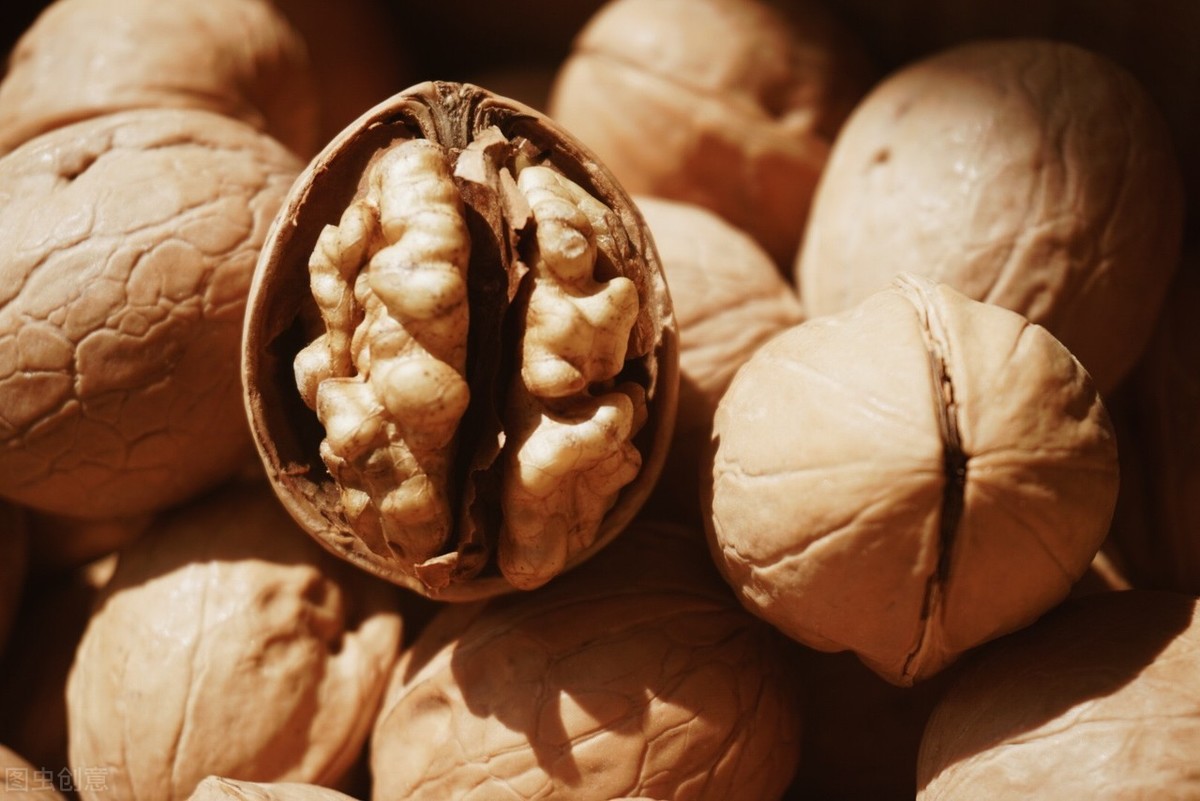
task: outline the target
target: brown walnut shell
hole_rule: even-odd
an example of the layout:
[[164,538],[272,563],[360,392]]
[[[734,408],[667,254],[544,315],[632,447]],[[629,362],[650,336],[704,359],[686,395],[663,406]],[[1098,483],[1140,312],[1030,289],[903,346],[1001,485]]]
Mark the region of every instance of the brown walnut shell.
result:
[[1043,328],[1002,307],[975,301],[944,285],[907,274],[846,313],[811,320],[771,339],[742,366],[717,408],[709,504],[711,511],[710,539],[719,567],[749,608],[807,646],[829,651],[851,650],[885,679],[904,686],[937,673],[970,648],[1029,623],[1063,599],[1089,566],[1107,532],[1117,492],[1118,466],[1113,428],[1096,389],[1078,361]]
[[251,290],[244,338],[243,373],[247,409],[257,446],[275,490],[296,520],[328,549],[378,575],[433,598],[465,599],[539,585],[605,546],[636,513],[660,473],[675,417],[678,353],[672,309],[656,251],[638,209],[608,171],[574,138],[536,110],[469,84],[432,82],[416,85],[372,108],[333,140],[296,181],[263,250]]
[[0,159],[0,352],[0,496],[42,511],[89,521],[136,517],[180,503],[219,484],[255,458],[242,408],[237,360],[247,293],[261,245],[301,162],[277,141],[238,120],[196,109],[142,109],[102,115],[40,135]]
[[1050,330],[1082,362],[1103,394],[1111,391],[1136,361],[1149,338],[1179,258],[1183,221],[1183,193],[1178,164],[1163,116],[1137,81],[1117,64],[1082,48],[1057,41],[1032,39],[973,42],[938,53],[893,73],[861,101],[838,136],[817,190],[803,248],[796,261],[796,281],[808,314],[816,317],[848,309],[905,271],[949,284],[970,297],[1009,308]]
[[802,726],[794,672],[783,636],[741,609],[714,569],[698,530],[639,519],[612,545],[574,573],[533,593],[510,595],[483,603],[446,605],[397,662],[370,740],[374,800],[438,801],[451,798],[523,799],[550,798],[606,799],[632,796],[667,799],[763,801],[778,799],[796,768]]
[[1200,744],[1200,701],[1198,697],[1200,636],[1195,596],[1155,591],[1135,590],[1105,593],[1068,602],[1028,628],[985,647],[966,666],[934,710],[924,732],[917,767],[918,801],[951,801],[984,798],[1008,801],[1031,798],[1190,799],[1200,795],[1195,755]]
[[194,108],[234,117],[270,135],[306,158],[319,146],[317,123],[318,101],[305,43],[287,20],[268,0],[213,0],[203,3],[150,0],[58,0],[49,4],[15,45],[0,90],[0,152],[6,152],[42,133],[78,121],[118,111],[142,108]]

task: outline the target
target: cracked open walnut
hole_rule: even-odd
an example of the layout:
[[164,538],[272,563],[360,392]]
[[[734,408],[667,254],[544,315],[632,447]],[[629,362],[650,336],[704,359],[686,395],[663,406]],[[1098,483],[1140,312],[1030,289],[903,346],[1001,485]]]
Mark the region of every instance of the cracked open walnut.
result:
[[537,586],[597,551],[621,529],[641,504],[661,469],[675,414],[678,358],[671,307],[657,254],[638,210],[604,167],[566,132],[534,110],[471,85],[439,82],[416,85],[371,109],[336,137],[297,180],[263,250],[251,291],[244,341],[243,375],[252,430],[274,488],[294,517],[325,546],[365,569],[434,598],[460,599]]
[[1030,622],[1062,599],[1088,567],[1106,534],[1114,506],[1118,476],[1115,439],[1109,417],[1087,372],[1061,343],[1014,311],[972,300],[947,286],[907,274],[847,313],[810,320],[768,341],[740,370],[716,409],[711,495],[711,543],[720,568],[747,606],[797,640],[823,651],[851,650],[888,681],[904,685],[934,674],[968,649]]

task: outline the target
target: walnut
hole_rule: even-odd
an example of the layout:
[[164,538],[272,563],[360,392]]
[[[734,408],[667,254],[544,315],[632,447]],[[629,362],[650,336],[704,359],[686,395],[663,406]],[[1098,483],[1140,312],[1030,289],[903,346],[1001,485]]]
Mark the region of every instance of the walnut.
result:
[[636,521],[623,536],[569,576],[531,593],[447,607],[417,638],[398,663],[370,742],[374,798],[416,800],[458,798],[519,799],[561,797],[599,799],[641,795],[669,799],[777,799],[794,771],[798,754],[799,720],[791,673],[776,632],[741,609],[712,567],[698,530]]
[[987,798],[1002,801],[1033,798],[1195,798],[1200,791],[1195,756],[1200,737],[1200,701],[1195,694],[1200,633],[1196,622],[1197,599],[1190,595],[1136,590],[1100,594],[1069,602],[1026,629],[985,647],[967,665],[933,712],[925,730],[918,763],[919,801]]
[[296,519],[326,547],[372,572],[434,598],[461,599],[536,587],[601,548],[628,522],[659,475],[675,414],[678,357],[670,302],[654,246],[634,203],[570,136],[532,109],[466,84],[428,83],[386,100],[337,137],[297,180],[263,252],[251,291],[242,359],[246,404],[261,457],[278,494]]
[[317,97],[303,40],[268,0],[217,0],[194,4],[181,0],[58,0],[49,4],[14,46],[0,90],[0,154],[40,134],[81,120],[129,109],[162,108],[195,108],[235,118],[271,135],[305,158],[318,147]]
[[46,133],[0,159],[0,239],[7,243],[0,257],[0,496],[49,513],[91,520],[136,517],[183,501],[223,481],[255,456],[242,409],[237,357],[247,292],[260,246],[300,163],[283,146],[241,122],[204,111],[163,109],[109,114]]
[[714,458],[707,500],[711,513],[711,540],[718,564],[747,607],[801,642],[823,651],[851,650],[883,677],[902,686],[932,675],[977,644],[1026,624],[1063,599],[1090,564],[1107,532],[1117,492],[1117,455],[1111,423],[1090,378],[1073,356],[1043,328],[1007,309],[971,300],[947,286],[906,274],[850,311],[812,320],[775,337],[746,361],[718,406],[714,427]]
[[971,297],[1010,308],[1052,331],[1088,369],[1102,393],[1110,392],[1144,349],[1180,254],[1184,194],[1166,123],[1138,83],[1115,63],[1075,46],[1041,39],[968,43],[911,64],[879,84],[860,104],[838,138],[816,196],[806,240],[796,264],[796,280],[808,314],[818,316],[850,308],[901,272],[917,273],[951,285]]
[[240,781],[213,776],[205,779],[198,784],[194,792],[189,796],[188,801],[278,801],[354,801],[351,797],[337,791],[317,785],[290,782],[264,783]]
[[792,263],[802,236],[812,194],[838,129],[868,85],[869,71],[857,41],[820,4],[804,2],[781,4],[742,0],[614,0],[603,5],[576,38],[572,52],[558,72],[548,104],[548,113],[592,148],[630,192],[688,202],[712,210],[759,241],[781,267]]
[[699,523],[698,468],[710,437],[715,408],[737,369],[769,338],[803,321],[804,313],[795,291],[783,278],[767,253],[749,236],[706,209],[681,202],[643,196],[634,197],[654,237],[671,292],[672,301],[680,333],[680,387],[677,420],[668,461],[649,504],[683,522]]
[[186,799],[206,775],[223,775],[251,781],[291,781],[337,786],[359,755],[400,646],[401,628],[394,588],[333,558],[300,532],[265,485],[234,486],[178,510],[121,553],[116,570],[100,596],[76,654],[66,689],[70,764],[105,770],[108,792],[80,793],[84,801],[108,797]]

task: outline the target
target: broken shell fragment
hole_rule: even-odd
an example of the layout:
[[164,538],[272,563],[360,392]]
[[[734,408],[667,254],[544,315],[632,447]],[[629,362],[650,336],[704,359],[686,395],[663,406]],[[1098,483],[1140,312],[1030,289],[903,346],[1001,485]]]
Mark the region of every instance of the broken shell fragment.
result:
[[327,548],[378,575],[431,597],[460,600],[538,586],[603,547],[633,516],[658,476],[673,425],[678,379],[674,319],[657,254],[638,210],[604,167],[568,134],[537,111],[469,84],[419,83],[368,111],[331,142],[296,182],[263,251],[253,283],[244,339],[243,370],[247,409],[261,457],[279,497],[295,518]]

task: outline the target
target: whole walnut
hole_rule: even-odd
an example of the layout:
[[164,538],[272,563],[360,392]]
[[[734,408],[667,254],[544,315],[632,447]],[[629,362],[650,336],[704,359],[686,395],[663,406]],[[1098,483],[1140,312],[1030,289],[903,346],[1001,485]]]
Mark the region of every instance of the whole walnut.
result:
[[621,537],[585,565],[534,592],[450,607],[427,627],[400,659],[372,736],[373,798],[413,801],[454,798],[518,799],[559,797],[590,801],[642,795],[662,799],[778,799],[796,767],[799,730],[795,685],[777,633],[741,609],[713,569],[698,531],[676,526],[636,521]]
[[904,67],[876,86],[854,111],[838,138],[817,192],[805,242],[796,264],[796,281],[807,312],[815,317],[848,309],[904,271],[950,284],[970,297],[1010,308],[1052,331],[1088,369],[1102,394],[1112,390],[1144,348],[1180,255],[1184,194],[1166,123],[1140,85],[1118,65],[1079,47],[1049,40],[1005,40],[967,43]]
[[360,754],[400,645],[401,627],[394,587],[334,559],[298,530],[265,485],[233,486],[170,513],[155,529],[121,552],[114,574],[101,593],[76,654],[67,685],[70,764],[106,770],[108,792],[80,793],[85,801],[111,797],[185,800],[204,777],[214,774],[252,781],[291,781],[337,786]]
[[737,369],[770,337],[803,321],[804,314],[795,290],[786,282],[767,253],[749,236],[706,209],[682,202],[644,196],[634,197],[650,229],[663,264],[680,333],[680,378],[679,405],[670,455],[650,503],[699,523],[698,466],[710,437],[715,408]]
[[264,783],[240,781],[214,776],[210,776],[199,783],[193,793],[188,797],[188,801],[290,801],[355,801],[351,797],[332,789],[316,785],[292,782]]
[[0,153],[6,152],[37,135],[74,122],[122,110],[149,108],[194,108],[234,117],[274,137],[305,158],[318,147],[317,98],[304,41],[268,0],[213,0],[199,4],[180,0],[57,0],[49,4],[16,43],[0,86]]
[[810,320],[768,341],[742,366],[719,404],[714,424],[711,484],[707,489],[711,545],[719,567],[747,607],[804,644],[824,651],[852,650],[876,673],[903,686],[932,675],[978,644],[1029,623],[1064,598],[1098,551],[1110,522],[1118,485],[1116,443],[1108,416],[1086,370],[1047,330],[1002,307],[974,301],[943,284],[905,274],[848,312]]
[[154,521],[155,514],[146,513],[127,518],[105,518],[97,520],[85,519],[30,510],[27,515],[30,538],[30,563],[32,571],[49,574],[60,574],[86,565],[114,553],[135,540],[149,529]]
[[65,801],[64,795],[58,791],[58,779],[57,774],[45,775],[42,768],[33,765],[24,758],[7,747],[0,745],[0,801]]
[[338,135],[296,180],[266,244],[250,292],[243,347],[243,380],[251,428],[269,479],[294,518],[326,547],[365,569],[430,597],[459,601],[539,586],[606,546],[639,509],[660,474],[674,424],[678,388],[676,327],[663,272],[649,232],[634,203],[614,179],[572,136],[534,109],[470,84],[431,82],[409,88],[379,104]]
[[868,85],[869,71],[855,38],[818,4],[807,2],[780,4],[750,0],[613,0],[603,5],[575,40],[572,54],[561,66],[549,100],[548,113],[590,146],[630,192],[684,201],[710,209],[755,238],[781,266],[791,264],[801,240],[811,197],[837,131]]
[[45,133],[0,160],[0,304],[0,496],[49,513],[91,520],[134,517],[184,501],[240,470],[254,454],[242,405],[237,359],[248,289],[261,244],[300,163],[278,142],[241,122],[206,111],[161,108],[109,114]]
[[1182,594],[1133,590],[1100,594],[1069,602],[1028,628],[985,647],[968,664],[935,709],[923,736],[918,765],[918,800],[923,801],[988,798],[1003,801],[1034,798],[1183,799],[1200,795],[1195,756],[1200,738],[1200,702],[1194,689],[1200,681],[1200,628],[1197,624],[1197,598]]

